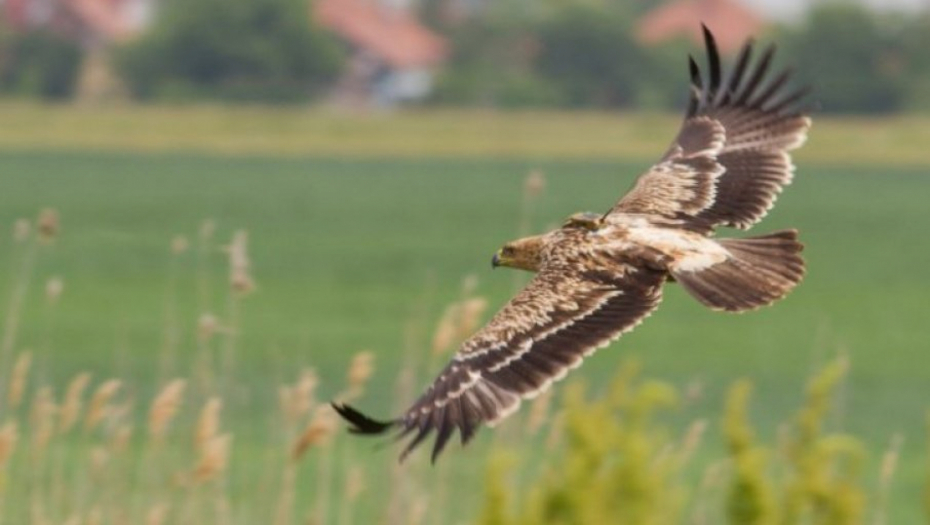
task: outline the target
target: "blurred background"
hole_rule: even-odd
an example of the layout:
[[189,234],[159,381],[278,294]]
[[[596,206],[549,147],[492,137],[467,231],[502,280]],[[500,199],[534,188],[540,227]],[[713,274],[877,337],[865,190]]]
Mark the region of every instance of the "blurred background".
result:
[[695,20],[702,20],[716,32],[723,50],[731,54],[750,36],[776,40],[797,67],[800,78],[816,85],[824,113],[886,113],[929,110],[930,61],[924,52],[928,31],[928,4],[919,0],[860,2],[733,0],[634,1],[588,0],[266,0],[5,0],[2,4],[2,61],[0,65],[0,89],[7,95],[45,100],[93,103],[214,101],[336,105],[357,110],[406,106],[435,107],[669,109],[682,101],[679,81],[683,53],[700,42]]
[[[0,5],[0,276],[0,420],[0,523],[275,523],[448,523],[795,524],[921,523],[930,517],[928,264],[930,221],[930,4],[925,0],[844,1],[694,0],[1,0]],[[397,446],[348,437],[325,402],[338,398],[384,418],[397,413],[416,397],[456,348],[526,281],[526,275],[488,268],[491,255],[507,240],[556,226],[574,211],[605,210],[669,147],[688,93],[687,55],[704,63],[701,23],[709,25],[728,60],[750,36],[759,50],[776,43],[776,64],[793,68],[795,84],[812,86],[813,125],[808,143],[796,152],[797,176],[755,234],[795,226],[807,245],[808,277],[784,302],[739,317],[709,312],[672,285],[658,313],[493,431],[484,431],[463,451],[454,442],[434,468],[424,452],[397,466]]]

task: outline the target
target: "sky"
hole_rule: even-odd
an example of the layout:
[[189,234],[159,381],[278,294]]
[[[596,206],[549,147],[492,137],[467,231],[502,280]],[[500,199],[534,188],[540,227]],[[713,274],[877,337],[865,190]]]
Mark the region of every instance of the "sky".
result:
[[[791,19],[801,14],[809,7],[824,0],[739,0],[744,4],[772,17],[779,19]],[[930,0],[856,0],[875,9],[888,10],[905,10],[912,11],[930,8]]]

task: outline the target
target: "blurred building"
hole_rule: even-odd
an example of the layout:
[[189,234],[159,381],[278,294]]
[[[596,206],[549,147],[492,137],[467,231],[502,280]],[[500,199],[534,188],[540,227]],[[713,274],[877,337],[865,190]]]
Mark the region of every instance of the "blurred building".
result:
[[49,29],[75,39],[86,46],[104,45],[125,40],[140,32],[148,23],[151,11],[151,0],[3,0],[4,21],[14,30]]
[[4,22],[15,31],[47,30],[60,35],[79,44],[85,51],[78,80],[76,96],[79,100],[98,101],[125,97],[125,91],[122,81],[113,73],[107,53],[111,45],[123,42],[142,32],[150,23],[154,0],[1,0]]
[[754,11],[736,0],[673,0],[662,5],[647,13],[639,22],[636,33],[637,37],[643,44],[650,45],[657,44],[683,37],[691,39],[698,45],[702,45],[701,22],[711,29],[722,52],[729,53],[737,51],[748,38],[758,35],[765,26],[763,19]]
[[420,23],[406,3],[395,0],[317,0],[314,4],[314,14],[316,22],[332,31],[351,46],[352,55],[334,94],[338,103],[352,106],[389,106],[404,102],[420,100],[430,93],[436,68],[443,63],[448,55],[447,41]]

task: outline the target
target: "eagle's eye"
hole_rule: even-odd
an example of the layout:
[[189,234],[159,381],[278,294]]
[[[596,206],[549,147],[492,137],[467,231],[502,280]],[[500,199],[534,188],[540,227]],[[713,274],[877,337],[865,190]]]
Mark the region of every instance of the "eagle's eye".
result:
[[515,252],[514,248],[511,246],[504,246],[501,251],[503,256],[513,256]]

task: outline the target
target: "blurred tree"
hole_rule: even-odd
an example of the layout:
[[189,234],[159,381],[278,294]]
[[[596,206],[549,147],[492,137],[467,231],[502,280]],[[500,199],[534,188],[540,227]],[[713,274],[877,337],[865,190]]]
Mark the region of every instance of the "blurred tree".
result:
[[0,62],[0,88],[4,92],[23,95],[35,95],[48,99],[64,99],[71,96],[76,88],[83,56],[82,50],[77,43],[62,36],[46,30],[35,30],[24,32],[12,32],[4,30],[0,39],[3,52]]
[[540,28],[540,41],[541,49],[536,62],[541,75],[558,87],[567,105],[576,107],[585,106],[618,107],[633,105],[645,77],[646,55],[633,39],[628,17],[620,10],[603,7],[578,7],[566,10],[559,16],[553,18]]
[[533,24],[526,20],[519,20],[506,17],[494,17],[487,19],[475,19],[466,21],[451,29],[453,55],[445,70],[439,77],[433,99],[437,103],[456,105],[473,105],[499,107],[552,106],[560,103],[556,89],[539,76],[534,69],[534,59],[538,50],[538,40]]
[[847,3],[823,3],[813,8],[805,24],[797,29],[787,30],[779,41],[784,41],[789,51],[783,54],[796,64],[800,77],[813,86],[816,98],[825,112],[887,112],[897,110],[902,106],[905,90],[905,77],[903,69],[906,58],[900,42],[883,22],[887,21],[857,4]]
[[118,68],[137,97],[215,97],[240,100],[299,100],[317,93],[336,78],[342,58],[342,49],[329,34],[312,25],[306,0],[168,0],[162,5],[156,25],[142,38],[123,49],[118,58]]
[[908,17],[902,21],[902,27],[899,37],[902,43],[906,64],[904,70],[906,74],[905,91],[905,109],[930,112],[930,55],[927,51],[930,47],[930,11],[926,11],[915,17]]

